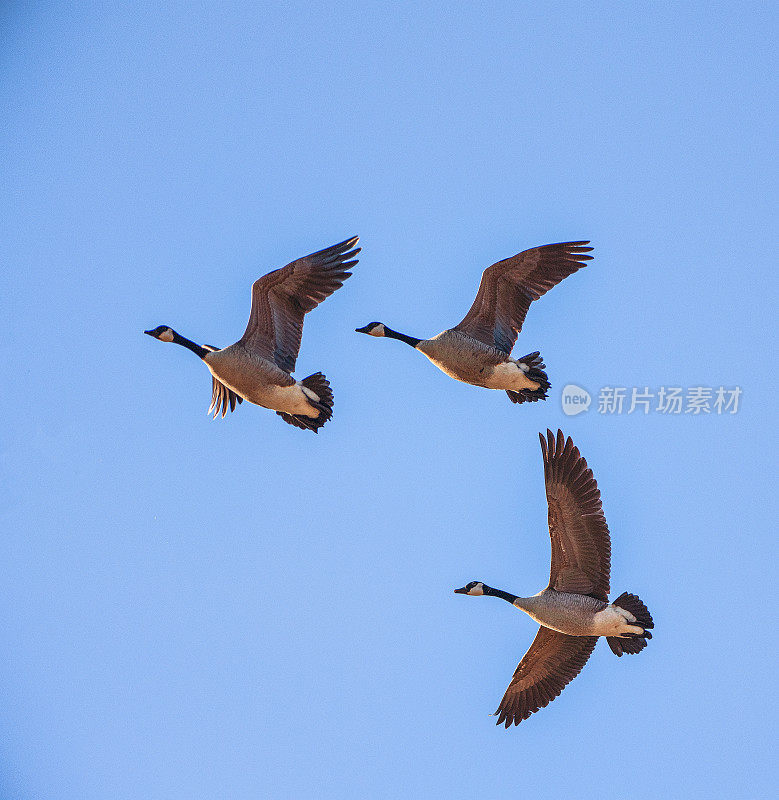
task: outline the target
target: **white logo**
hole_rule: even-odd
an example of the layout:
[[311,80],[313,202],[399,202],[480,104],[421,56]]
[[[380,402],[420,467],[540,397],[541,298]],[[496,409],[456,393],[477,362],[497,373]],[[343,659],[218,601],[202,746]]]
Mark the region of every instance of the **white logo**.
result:
[[586,411],[589,409],[591,402],[591,396],[586,390],[573,384],[567,384],[562,391],[562,410],[565,415],[570,416],[574,416]]

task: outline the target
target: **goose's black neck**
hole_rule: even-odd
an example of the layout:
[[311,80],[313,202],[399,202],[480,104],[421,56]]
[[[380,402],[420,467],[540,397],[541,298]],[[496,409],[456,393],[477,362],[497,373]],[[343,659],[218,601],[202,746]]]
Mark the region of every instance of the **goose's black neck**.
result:
[[421,339],[415,338],[393,330],[388,327],[389,326],[384,325],[385,336],[402,341],[415,348],[420,343]]
[[182,346],[190,350],[202,359],[209,351],[192,341],[182,336],[174,331],[173,334],[173,342]]
[[503,599],[512,604],[518,599],[518,596],[512,594],[499,589],[493,588],[483,584],[483,591],[484,595],[497,597]]

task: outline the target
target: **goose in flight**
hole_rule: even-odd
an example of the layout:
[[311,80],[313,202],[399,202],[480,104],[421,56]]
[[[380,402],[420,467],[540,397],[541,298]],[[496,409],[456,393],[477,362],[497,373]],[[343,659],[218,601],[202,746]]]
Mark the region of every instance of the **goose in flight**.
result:
[[356,264],[358,237],[354,237],[299,259],[258,279],[252,286],[251,310],[248,325],[240,340],[223,349],[190,341],[165,324],[144,332],[162,341],[173,342],[189,349],[202,359],[212,375],[212,402],[208,411],[223,417],[244,400],[275,411],[287,423],[316,433],[332,416],[333,396],[328,380],[320,371],[299,381],[292,377],[300,347],[304,316],[340,287],[351,274],[348,270]]
[[580,672],[600,637],[604,635],[611,650],[618,656],[639,653],[651,638],[652,618],[644,603],[635,595],[625,592],[608,604],[611,549],[609,531],[603,514],[599,490],[592,472],[570,438],[566,440],[559,429],[556,438],[549,429],[546,438],[540,434],[548,508],[548,522],[551,541],[551,572],[548,586],[532,597],[519,597],[475,580],[454,592],[462,594],[499,597],[525,612],[540,625],[537,635],[519,664],[496,712],[497,724],[516,725],[556,698],[567,684]]
[[493,264],[484,271],[476,298],[468,313],[456,327],[444,331],[431,339],[420,339],[397,332],[380,322],[373,322],[355,331],[373,336],[398,339],[421,351],[434,365],[456,380],[489,389],[505,390],[513,403],[533,402],[547,398],[547,391],[550,387],[543,360],[538,351],[515,360],[510,355],[531,303],[593,258],[585,254],[592,250],[587,240],[538,246]]

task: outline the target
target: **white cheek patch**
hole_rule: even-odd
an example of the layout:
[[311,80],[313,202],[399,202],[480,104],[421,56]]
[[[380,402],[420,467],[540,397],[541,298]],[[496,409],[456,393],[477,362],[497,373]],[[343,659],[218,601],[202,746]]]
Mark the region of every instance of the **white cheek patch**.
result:
[[169,328],[160,334],[159,339],[166,342],[172,342],[174,339],[172,331]]
[[469,590],[468,594],[475,596],[479,596],[484,594],[483,589],[483,584],[480,582],[473,587]]

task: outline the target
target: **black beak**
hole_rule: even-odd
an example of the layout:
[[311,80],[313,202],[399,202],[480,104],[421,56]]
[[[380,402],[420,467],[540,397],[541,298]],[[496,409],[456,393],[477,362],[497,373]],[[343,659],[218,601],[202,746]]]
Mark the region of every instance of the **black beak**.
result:
[[468,592],[467,587],[461,587],[463,588],[456,589],[455,588],[454,593],[467,594]]
[[148,335],[153,336],[153,330],[145,330],[144,333]]
[[365,333],[369,333],[368,332],[371,326],[370,325],[366,325],[361,328],[357,328],[356,327],[355,332]]

